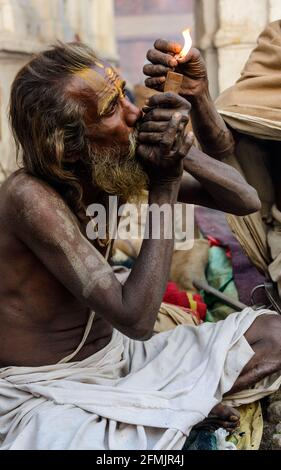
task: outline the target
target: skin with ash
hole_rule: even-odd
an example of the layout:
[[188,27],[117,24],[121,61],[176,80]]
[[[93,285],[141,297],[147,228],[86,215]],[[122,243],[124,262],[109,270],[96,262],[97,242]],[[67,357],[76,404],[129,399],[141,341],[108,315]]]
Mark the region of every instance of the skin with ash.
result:
[[[259,210],[259,201],[255,190],[246,183],[237,171],[193,147],[191,135],[184,133],[191,107],[186,97],[168,93],[158,94],[150,98],[147,109],[139,110],[124,97],[124,83],[110,66],[96,57],[90,49],[80,44],[60,44],[52,49],[41,53],[19,72],[12,86],[10,115],[13,132],[22,156],[22,169],[12,174],[1,187],[0,208],[0,272],[1,278],[0,301],[0,366],[38,366],[56,363],[76,349],[82,338],[90,312],[95,311],[94,324],[84,345],[75,357],[75,361],[83,360],[101,349],[110,342],[114,328],[131,338],[144,341],[150,338],[167,283],[174,244],[173,239],[164,239],[164,230],[160,230],[160,240],[146,239],[129,277],[124,285],[120,284],[104,256],[107,248],[86,238],[86,207],[93,203],[107,204],[109,194],[117,194],[122,204],[129,196],[138,196],[145,187],[149,190],[149,204],[174,204],[178,201],[204,205],[240,215]],[[271,334],[280,336],[280,319],[274,316],[266,319],[266,329],[261,316],[245,334],[256,353],[234,386],[234,390],[240,390],[279,368],[281,358],[275,354]],[[153,75],[155,68],[162,70],[175,66],[173,57],[157,48],[149,54],[154,59],[149,71]],[[234,412],[224,408],[217,411],[230,428],[237,423],[237,417],[230,419]],[[270,341],[270,362],[260,361],[259,350],[263,357]],[[137,129],[138,135],[136,154],[132,150],[132,141]],[[204,106],[199,112],[205,116]]]

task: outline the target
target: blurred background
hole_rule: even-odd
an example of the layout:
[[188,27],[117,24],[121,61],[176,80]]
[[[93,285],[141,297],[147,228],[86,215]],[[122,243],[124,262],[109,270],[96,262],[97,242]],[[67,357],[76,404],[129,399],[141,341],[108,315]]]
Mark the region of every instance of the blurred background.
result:
[[8,126],[7,113],[10,85],[17,71],[37,52],[47,47],[58,39],[66,41],[81,40],[92,46],[99,55],[104,57],[117,67],[128,83],[128,87],[137,98],[144,80],[142,69],[147,51],[158,37],[184,42],[181,33],[183,29],[190,27],[194,44],[200,48],[207,64],[210,82],[211,93],[214,99],[222,91],[234,83],[239,76],[242,68],[256,42],[257,37],[267,23],[281,18],[281,0],[202,0],[0,0],[0,183],[15,167],[15,150]]

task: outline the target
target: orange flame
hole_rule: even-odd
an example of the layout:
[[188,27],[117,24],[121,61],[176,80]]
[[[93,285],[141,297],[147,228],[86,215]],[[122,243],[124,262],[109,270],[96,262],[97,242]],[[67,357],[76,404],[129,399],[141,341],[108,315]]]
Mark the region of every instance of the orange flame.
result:
[[182,50],[179,55],[180,59],[181,58],[185,57],[188,53],[192,46],[192,39],[190,33],[190,29],[188,28],[182,32],[185,42],[184,46]]

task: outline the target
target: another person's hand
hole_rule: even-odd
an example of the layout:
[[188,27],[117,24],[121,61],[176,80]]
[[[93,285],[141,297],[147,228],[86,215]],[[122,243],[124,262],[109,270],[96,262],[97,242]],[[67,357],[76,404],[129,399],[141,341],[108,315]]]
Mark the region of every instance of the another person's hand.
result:
[[183,170],[183,159],[189,151],[193,142],[193,137],[192,133],[187,135],[185,131],[189,119],[190,105],[185,99],[171,92],[156,94],[149,99],[148,105],[144,110],[145,115],[138,127],[139,134],[138,137],[139,145],[137,150],[137,154],[141,161],[150,179],[150,185],[164,184],[171,182],[180,181]]
[[208,87],[208,78],[205,63],[198,49],[192,48],[186,56],[182,58],[178,57],[183,47],[179,44],[161,39],[158,39],[154,44],[154,48],[149,50],[147,54],[147,58],[151,64],[146,64],[143,69],[144,74],[150,77],[145,80],[146,86],[159,91],[163,91],[168,70],[184,75],[183,83],[180,92],[182,96],[191,101],[205,91]]

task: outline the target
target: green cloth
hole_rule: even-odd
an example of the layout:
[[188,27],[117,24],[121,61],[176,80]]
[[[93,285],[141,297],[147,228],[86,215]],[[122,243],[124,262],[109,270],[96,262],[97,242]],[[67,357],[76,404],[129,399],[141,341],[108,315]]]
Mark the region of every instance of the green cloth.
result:
[[182,450],[218,450],[217,445],[217,441],[215,433],[205,430],[195,431],[197,430],[192,430],[189,436],[186,441],[184,446]]
[[[209,260],[206,272],[206,277],[209,285],[217,289],[232,298],[238,300],[238,293],[234,281],[231,260],[226,255],[225,248],[214,246],[209,249]],[[234,309],[224,304],[212,295],[203,291],[203,297],[208,309],[206,321],[216,322],[225,319],[229,314],[234,312]]]

